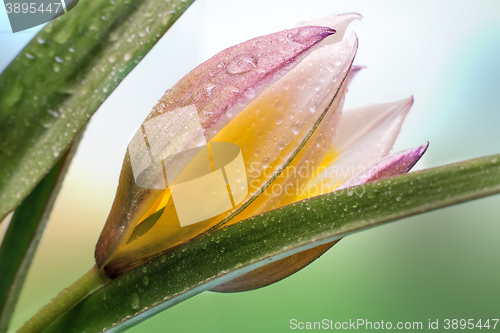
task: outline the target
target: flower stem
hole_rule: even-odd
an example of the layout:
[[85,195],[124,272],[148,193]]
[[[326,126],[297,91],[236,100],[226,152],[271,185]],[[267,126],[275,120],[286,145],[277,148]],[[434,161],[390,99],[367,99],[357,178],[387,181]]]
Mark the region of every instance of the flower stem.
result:
[[62,314],[67,311],[93,291],[99,288],[111,280],[96,266],[93,266],[90,270],[81,277],[69,287],[63,290],[17,331],[19,333],[30,333],[41,332]]

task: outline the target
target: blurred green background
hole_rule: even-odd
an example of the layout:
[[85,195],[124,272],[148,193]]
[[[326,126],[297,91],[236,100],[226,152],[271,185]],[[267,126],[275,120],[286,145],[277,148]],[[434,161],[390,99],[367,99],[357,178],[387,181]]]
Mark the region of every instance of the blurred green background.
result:
[[[397,100],[414,94],[415,103],[395,147],[401,149],[431,141],[429,150],[417,167],[419,169],[500,152],[500,5],[497,0],[458,1],[283,0],[240,2],[225,0],[198,0],[174,26],[104,104],[92,120],[67,177],[31,270],[15,314],[13,328],[17,327],[40,307],[93,266],[93,249],[112,202],[124,152],[131,135],[166,89],[199,63],[226,47],[253,37],[291,27],[298,21],[319,18],[331,13],[360,12],[365,18],[350,25],[359,37],[360,47],[355,63],[367,66],[351,84],[346,107]],[[289,332],[291,318],[303,321],[366,319],[372,321],[422,321],[425,328],[429,319],[457,318],[476,319],[500,318],[500,195],[411,218],[348,237],[306,269],[279,283],[256,291],[234,294],[203,293],[133,328],[130,332]],[[0,69],[4,68],[41,27],[14,34],[10,32],[5,9],[0,8]]]

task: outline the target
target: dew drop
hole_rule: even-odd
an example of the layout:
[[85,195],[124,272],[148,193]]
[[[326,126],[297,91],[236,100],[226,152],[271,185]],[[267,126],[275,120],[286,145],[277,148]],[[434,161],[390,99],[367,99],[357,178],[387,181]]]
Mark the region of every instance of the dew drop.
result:
[[300,79],[297,83],[297,88],[300,89],[304,89],[306,86],[306,81],[304,79]]
[[308,108],[311,113],[315,113],[317,109],[317,105],[316,102],[312,101],[311,101],[308,106]]
[[239,74],[248,72],[252,70],[257,67],[257,62],[254,57],[247,55],[240,55],[236,57],[227,65],[226,71],[230,74]]
[[128,39],[126,39],[128,43],[132,43],[134,40],[136,36],[137,35],[133,34],[130,36],[126,38]]
[[59,117],[59,113],[56,111],[49,109],[47,109],[47,113],[49,113],[52,117],[57,118]]
[[275,123],[278,125],[282,123],[283,123],[284,119],[284,116],[282,114],[278,114],[275,120]]
[[256,93],[255,89],[251,88],[247,88],[249,89],[245,90],[244,95],[246,98],[252,99],[255,98],[256,94]]
[[130,304],[132,309],[137,310],[139,309],[140,305],[140,301],[139,297],[137,293],[133,293],[131,296],[131,299]]
[[64,60],[57,56],[56,55],[55,60],[59,63],[63,63],[64,61]]
[[43,38],[39,37],[38,36],[37,41],[39,44],[44,44],[45,42],[45,40]]
[[326,69],[330,72],[332,73],[335,72],[335,67],[333,63],[329,62],[326,65]]
[[216,86],[213,84],[208,84],[206,87],[206,91],[207,95],[209,95],[210,96],[212,92],[212,91]]
[[29,53],[26,53],[26,57],[29,59],[35,59],[35,56]]
[[284,105],[282,101],[280,99],[276,99],[275,104],[275,109],[279,111],[282,111],[284,109]]
[[294,123],[292,127],[292,133],[296,135],[300,132],[301,128],[301,123],[297,121],[297,122]]
[[142,279],[142,284],[143,282],[144,286],[147,286],[149,283],[149,278],[146,276],[145,275]]
[[124,61],[127,61],[131,59],[132,57],[132,53],[133,52],[129,51],[125,53],[124,58],[123,56]]

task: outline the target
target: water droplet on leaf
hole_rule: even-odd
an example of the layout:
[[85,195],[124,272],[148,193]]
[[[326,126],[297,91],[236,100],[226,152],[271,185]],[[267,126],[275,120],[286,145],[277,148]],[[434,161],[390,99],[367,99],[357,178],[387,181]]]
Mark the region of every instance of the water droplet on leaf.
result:
[[131,299],[130,304],[132,308],[132,309],[136,310],[139,309],[140,304],[140,300],[138,295],[137,293],[133,293],[131,296]]

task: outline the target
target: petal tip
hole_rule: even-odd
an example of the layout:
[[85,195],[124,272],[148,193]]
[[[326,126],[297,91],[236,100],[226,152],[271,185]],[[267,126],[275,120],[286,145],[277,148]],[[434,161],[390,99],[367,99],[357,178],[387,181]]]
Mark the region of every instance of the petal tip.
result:
[[354,12],[350,12],[352,13],[345,13],[340,15],[340,16],[344,16],[350,19],[351,20],[362,20],[364,18],[362,14]]
[[306,26],[299,29],[299,31],[296,36],[294,36],[293,40],[299,43],[309,45],[313,45],[329,36],[330,36],[336,33],[336,30],[329,27],[321,26]]
[[414,97],[412,94],[408,99],[410,106],[412,106],[414,102]]
[[414,103],[414,99],[413,95],[410,96],[397,102],[394,102],[394,104],[395,110],[399,110],[396,113],[402,114],[404,118],[407,115]]
[[[429,141],[426,141],[426,143],[416,148],[415,149],[416,155],[418,155],[420,159],[427,150],[429,146]],[[417,159],[416,163],[418,161]]]

